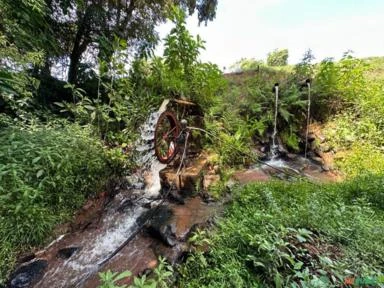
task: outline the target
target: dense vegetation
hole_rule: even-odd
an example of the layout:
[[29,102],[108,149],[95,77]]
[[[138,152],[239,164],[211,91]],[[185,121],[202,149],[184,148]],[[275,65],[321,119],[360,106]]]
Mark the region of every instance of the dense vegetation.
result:
[[[217,162],[228,171],[235,167],[251,164],[250,154],[254,145],[270,141],[274,119],[274,102],[273,85],[278,82],[281,90],[277,124],[280,139],[290,152],[303,153],[308,89],[303,83],[309,77],[312,81],[312,104],[310,121],[320,127],[325,136],[323,146],[333,153],[337,169],[342,172],[347,181],[339,184],[319,185],[304,182],[292,183],[277,182],[235,188],[232,201],[213,233],[198,232],[192,239],[197,248],[184,265],[178,266],[177,286],[186,287],[250,286],[337,287],[349,275],[380,277],[383,270],[383,210],[384,110],[384,60],[380,58],[357,59],[347,52],[339,62],[329,58],[315,64],[311,51],[306,52],[301,62],[294,66],[287,66],[288,53],[286,49],[271,51],[266,62],[245,58],[234,66],[239,73],[224,76],[215,64],[200,62],[199,57],[205,41],[191,35],[186,28],[186,15],[197,11],[200,23],[213,20],[218,1],[125,1],[86,1],[0,0],[0,142],[0,285],[4,283],[20,253],[44,244],[49,238],[55,225],[68,220],[87,198],[101,191],[108,178],[129,173],[137,129],[150,112],[166,98],[186,98],[200,104],[205,115],[205,126],[211,137],[206,137],[205,148],[218,152]],[[135,278],[135,287],[165,287],[173,271],[162,259],[153,279]],[[165,50],[162,57],[153,56],[154,47],[159,40],[154,28],[168,18],[175,26],[164,40]],[[113,287],[116,278],[125,276],[108,273],[103,275],[104,287]],[[210,192],[218,198],[226,186],[221,182]],[[210,247],[209,253],[197,249],[208,243]]]
[[0,261],[1,273],[7,273],[14,263],[15,252],[19,249],[24,249],[44,242],[55,224],[69,218],[75,209],[79,208],[83,204],[85,199],[99,191],[101,186],[112,173],[111,165],[109,165],[107,156],[100,143],[96,138],[92,137],[89,129],[82,128],[74,124],[63,127],[36,127],[26,130],[14,127],[3,128],[0,133],[0,139],[2,144],[0,148],[0,179],[1,183],[0,192],[1,205],[0,210]]
[[200,245],[207,241],[211,247],[208,253],[201,249],[194,253],[180,269],[181,276],[178,287],[330,287],[341,287],[348,276],[376,279],[380,276],[384,268],[382,256],[384,252],[382,243],[384,218],[383,207],[383,177],[367,177],[340,184],[316,185],[309,183],[286,183],[280,182],[250,185],[234,190],[234,198],[216,229],[211,235],[200,237]]
[[[132,155],[131,147],[136,138],[136,130],[153,108],[157,108],[164,98],[186,97],[210,107],[223,82],[221,73],[214,64],[199,62],[198,55],[204,44],[201,39],[193,37],[185,28],[186,9],[191,13],[197,8],[200,21],[210,20],[214,15],[216,1],[201,1],[197,3],[177,1],[178,6],[171,6],[169,2],[155,1],[147,4],[131,1],[131,7],[138,18],[133,23],[124,21],[127,16],[126,7],[114,2],[96,4],[92,1],[37,1],[1,1],[1,11],[6,16],[0,26],[0,138],[2,145],[0,149],[0,285],[4,282],[14,266],[17,257],[23,252],[47,242],[55,225],[71,219],[74,211],[83,205],[86,199],[103,190],[108,178],[115,178],[130,172]],[[158,22],[167,18],[174,22],[175,27],[166,39],[164,57],[151,57],[141,49],[142,44],[156,35],[153,29]],[[119,35],[120,28],[110,27],[113,31],[100,31],[100,27],[107,28],[99,20],[112,21],[120,13],[129,35]],[[90,63],[79,63],[82,53],[91,46],[98,52]],[[68,83],[52,77],[60,77],[54,65],[64,67],[69,59]],[[163,9],[159,16],[150,9]],[[108,46],[93,47],[101,42]],[[100,39],[107,32],[109,39]],[[132,41],[141,44],[132,47]],[[83,48],[76,47],[79,40]],[[161,17],[154,19],[148,19],[144,17]],[[25,35],[37,37],[29,39]],[[74,29],[65,33],[66,29]]]
[[[233,138],[224,138],[222,146],[243,149],[255,142],[268,141],[273,122],[273,93],[271,89],[276,81],[283,88],[278,114],[278,125],[279,135],[290,150],[294,152],[303,151],[303,133],[305,126],[305,103],[306,91],[300,84],[306,78],[312,78],[312,94],[311,120],[321,128],[325,135],[324,145],[334,154],[337,169],[348,179],[345,183],[316,185],[304,182],[292,183],[277,182],[265,184],[257,184],[235,188],[232,201],[213,233],[196,233],[197,249],[185,263],[179,267],[180,276],[177,285],[181,287],[289,287],[340,287],[352,277],[357,277],[362,285],[369,283],[375,287],[382,283],[384,264],[382,260],[383,218],[383,155],[382,98],[384,84],[380,71],[382,58],[356,59],[347,52],[339,62],[329,59],[312,65],[313,56],[309,50],[298,65],[272,68],[261,61],[244,59],[235,65],[242,71],[227,77],[229,84],[221,103],[213,108],[213,122],[221,120],[222,124],[213,128],[224,130],[226,135],[233,134]],[[243,155],[234,149],[226,148],[219,150],[223,164],[235,163]],[[210,249],[199,248],[208,244]]]

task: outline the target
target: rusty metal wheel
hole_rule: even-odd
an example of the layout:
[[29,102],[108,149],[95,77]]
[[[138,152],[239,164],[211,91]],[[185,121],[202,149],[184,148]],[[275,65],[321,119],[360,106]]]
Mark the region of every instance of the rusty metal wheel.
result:
[[174,158],[178,152],[177,145],[177,139],[179,135],[180,131],[180,126],[178,121],[173,113],[168,111],[164,111],[160,116],[156,125],[155,132],[155,152],[156,156],[161,163],[167,164],[171,162]]

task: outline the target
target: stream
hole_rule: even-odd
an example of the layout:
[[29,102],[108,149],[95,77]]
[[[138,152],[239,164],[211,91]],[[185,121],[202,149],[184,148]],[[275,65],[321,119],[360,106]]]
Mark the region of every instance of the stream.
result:
[[[129,270],[136,275],[140,274],[156,266],[158,255],[166,256],[169,262],[175,262],[181,254],[188,250],[185,244],[189,231],[195,226],[209,220],[215,213],[215,207],[205,203],[198,197],[187,199],[183,205],[176,205],[162,199],[160,193],[162,187],[159,172],[167,166],[159,162],[154,153],[154,129],[159,116],[165,109],[167,105],[163,105],[160,110],[151,114],[146,122],[140,129],[141,137],[136,144],[138,171],[126,178],[129,183],[128,187],[120,188],[117,194],[108,202],[103,201],[94,217],[80,229],[63,234],[42,250],[25,259],[13,273],[7,287],[14,288],[30,287],[49,288],[86,287],[97,287],[99,283],[98,272],[110,269],[120,272]],[[147,224],[148,220],[158,223],[149,229],[143,229],[143,225]],[[161,234],[155,237],[146,231],[151,230]],[[88,205],[98,205],[97,201]]]
[[[128,239],[140,229],[140,218],[158,203],[161,189],[159,171],[167,166],[158,162],[153,151],[153,135],[156,122],[161,111],[151,114],[147,121],[141,128],[141,138],[136,145],[139,156],[137,160],[138,166],[142,168],[129,178],[131,189],[124,191],[120,191],[106,207],[99,218],[95,220],[95,228],[62,235],[43,250],[37,253],[38,257],[24,264],[18,269],[22,273],[15,272],[10,283],[9,287],[59,287],[82,287],[89,277],[97,273],[112,254]],[[41,266],[41,261],[45,261],[47,267],[39,273],[29,273],[30,270],[35,271]]]
[[[79,222],[77,227],[64,233],[42,250],[26,257],[12,274],[7,287],[14,288],[36,287],[41,288],[97,287],[100,283],[98,273],[110,270],[117,272],[130,271],[135,275],[140,275],[156,267],[159,256],[165,257],[172,265],[180,260],[189,250],[187,239],[195,227],[205,225],[222,209],[222,204],[203,201],[198,195],[184,199],[182,204],[169,202],[161,196],[162,184],[161,173],[167,165],[159,163],[154,152],[154,130],[159,116],[166,108],[166,103],[157,111],[151,114],[140,130],[141,137],[136,143],[138,171],[126,178],[128,184],[120,187],[114,197],[102,196],[85,205],[84,211],[90,210],[91,218],[85,216],[75,217]],[[286,180],[287,174],[298,175],[310,178],[323,178],[328,181],[334,176],[324,174],[319,165],[310,164],[307,159],[301,157],[288,161],[273,157],[270,161],[234,175],[242,185],[254,181],[268,181],[272,175]],[[200,175],[196,163],[207,161],[206,159],[195,159],[195,164],[191,165],[191,176],[185,175],[188,179]],[[130,284],[133,278],[127,278],[118,284]],[[274,138],[277,131],[275,127]]]

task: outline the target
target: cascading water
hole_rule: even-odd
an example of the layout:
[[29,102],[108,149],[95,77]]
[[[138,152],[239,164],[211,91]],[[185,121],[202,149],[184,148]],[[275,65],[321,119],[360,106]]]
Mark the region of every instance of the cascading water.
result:
[[[137,163],[140,168],[138,172],[128,178],[132,188],[126,191],[119,192],[105,209],[97,225],[97,229],[87,229],[82,232],[78,232],[61,236],[53,246],[64,247],[70,243],[71,247],[76,247],[76,252],[67,259],[56,258],[48,255],[57,253],[54,247],[48,247],[40,253],[42,258],[51,259],[43,277],[33,286],[38,288],[53,287],[61,288],[74,287],[82,287],[85,281],[99,271],[100,267],[113,256],[118,249],[140,229],[140,218],[151,209],[146,205],[150,202],[152,206],[157,203],[153,198],[159,198],[161,187],[159,173],[166,165],[159,163],[154,153],[154,130],[159,116],[166,108],[167,103],[165,101],[159,111],[152,113],[140,130],[141,136],[135,145],[138,153]],[[24,264],[29,266],[35,260]]]
[[308,97],[307,114],[307,124],[306,129],[305,146],[305,159],[307,159],[308,140],[309,132],[310,120],[310,116],[311,98],[311,83],[310,79],[307,79],[306,82],[308,89]]
[[136,145],[136,149],[139,153],[137,161],[138,165],[141,166],[140,171],[144,178],[145,188],[145,195],[150,198],[156,198],[159,194],[161,187],[159,173],[166,165],[159,162],[156,157],[154,151],[154,137],[155,127],[159,117],[161,113],[165,111],[167,105],[162,105],[159,111],[152,113],[145,124],[144,124],[140,130],[141,134],[141,137]]
[[277,122],[278,110],[279,92],[279,85],[277,82],[274,86],[275,98],[275,105],[274,124],[274,130],[272,136],[272,137],[271,158],[274,159],[278,156],[277,133]]

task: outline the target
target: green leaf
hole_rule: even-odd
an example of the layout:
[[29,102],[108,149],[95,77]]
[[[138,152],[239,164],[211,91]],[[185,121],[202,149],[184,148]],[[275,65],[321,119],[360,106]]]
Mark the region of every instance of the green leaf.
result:
[[298,234],[296,236],[297,240],[301,243],[303,243],[307,241],[307,239],[302,236]]
[[84,105],[84,107],[88,110],[92,111],[95,110],[95,107],[90,105]]
[[114,281],[118,281],[124,278],[126,278],[132,276],[132,273],[130,271],[126,271],[124,272],[123,272],[117,275],[114,279]]
[[54,102],[55,105],[60,107],[63,108],[65,107],[64,103],[60,102]]
[[42,169],[38,171],[36,175],[37,178],[39,178],[43,175],[44,171],[43,169]]
[[294,270],[301,270],[302,266],[303,266],[303,262],[299,261],[301,262],[297,262],[294,266]]
[[280,273],[277,272],[275,275],[274,279],[275,285],[276,288],[281,288],[283,284],[283,280],[280,274]]
[[34,158],[32,161],[33,164],[36,164],[41,158],[41,156],[37,156],[39,157]]

